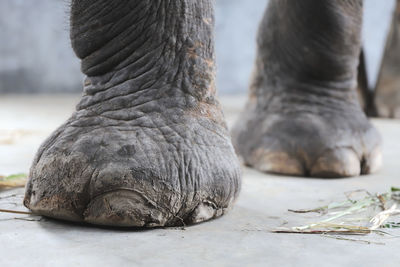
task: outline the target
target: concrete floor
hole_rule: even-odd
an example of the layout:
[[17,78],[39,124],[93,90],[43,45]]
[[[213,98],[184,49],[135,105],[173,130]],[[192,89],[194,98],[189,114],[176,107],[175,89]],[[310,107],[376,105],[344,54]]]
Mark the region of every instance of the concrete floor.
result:
[[[240,198],[232,211],[222,218],[184,229],[161,229],[146,231],[133,231],[97,228],[88,226],[71,224],[33,216],[0,213],[0,266],[133,266],[137,265],[154,266],[400,266],[400,239],[386,236],[372,235],[359,238],[384,244],[369,244],[333,239],[317,235],[273,234],[270,230],[281,225],[286,221],[293,225],[300,225],[307,220],[307,216],[288,213],[287,209],[313,208],[341,198],[344,192],[365,188],[371,192],[386,192],[392,186],[400,186],[400,121],[375,120],[374,124],[378,127],[384,137],[384,168],[377,174],[357,178],[325,180],[266,175],[250,169],[244,169],[243,189]],[[70,115],[79,96],[40,97],[36,96],[2,96],[0,100],[0,174],[7,174],[27,172],[37,147],[44,138]],[[21,204],[24,189],[0,191],[0,209],[26,210]],[[232,124],[244,103],[245,97],[224,97],[222,101],[228,122]],[[400,235],[400,230],[393,230],[392,234]]]

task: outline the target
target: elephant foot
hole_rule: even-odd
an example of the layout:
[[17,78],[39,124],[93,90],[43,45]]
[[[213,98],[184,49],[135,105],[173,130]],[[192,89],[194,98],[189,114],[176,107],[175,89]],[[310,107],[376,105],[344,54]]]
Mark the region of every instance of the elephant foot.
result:
[[400,83],[400,79],[397,74],[392,76],[383,72],[380,83],[377,90],[375,94],[375,98],[374,99],[377,111],[377,114],[379,117],[400,119],[400,89],[399,91]]
[[392,38],[389,38],[389,41],[387,45],[387,49],[385,53],[385,57],[382,63],[382,67],[377,87],[375,92],[374,99],[378,116],[388,118],[393,118],[400,119],[400,78],[399,74],[400,70],[400,56],[398,52],[400,49],[400,43],[396,37],[400,35],[400,9],[397,10],[395,25],[393,28]]
[[236,125],[233,134],[234,145],[245,164],[264,172],[287,175],[329,178],[349,177],[375,172],[381,165],[381,138],[377,131],[369,122],[359,106],[354,93],[318,89],[320,94],[312,96],[312,88],[302,88],[292,91],[288,88],[282,87],[279,94],[267,93],[263,96],[251,97],[245,112]]
[[[233,139],[236,150],[246,164],[261,171],[287,175],[321,177],[346,177],[375,172],[381,164],[381,140],[379,135],[367,119],[360,106],[357,95],[357,68],[359,61],[361,43],[362,1],[338,1],[333,4],[329,1],[303,1],[299,6],[288,1],[270,0],[258,33],[255,69],[250,90],[251,94],[246,110],[238,122],[233,132]],[[305,19],[300,19],[304,14],[308,14]]]
[[[221,216],[230,208],[239,192],[241,171],[218,105],[209,103],[202,103],[189,96],[185,99],[191,103],[191,107],[182,108],[182,103],[173,103],[173,100],[164,99],[165,103],[149,102],[137,105],[140,98],[134,94],[87,106],[82,100],[77,112],[42,145],[31,168],[24,204],[36,214],[67,220],[107,226],[140,227],[180,226],[204,221]],[[124,108],[115,109],[116,105],[124,103]],[[170,104],[167,108],[164,103]]]
[[175,226],[202,222],[222,215],[231,207],[239,192],[241,171],[220,107],[216,98],[213,34],[214,20],[212,1],[112,1],[101,0],[97,1],[71,1],[71,41],[75,52],[82,61],[82,70],[86,77],[83,97],[72,117],[51,136],[40,148],[30,170],[30,179],[27,185],[24,204],[35,213],[55,218],[101,225],[131,227],[152,227]]

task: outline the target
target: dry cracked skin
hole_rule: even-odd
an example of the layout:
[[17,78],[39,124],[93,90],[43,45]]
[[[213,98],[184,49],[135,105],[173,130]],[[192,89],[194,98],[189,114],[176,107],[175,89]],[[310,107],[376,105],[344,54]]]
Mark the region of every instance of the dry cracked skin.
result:
[[222,215],[232,206],[240,189],[241,172],[219,104],[215,97],[215,75],[213,33],[214,18],[212,4],[208,1],[103,1],[71,1],[71,39],[74,50],[82,62],[82,71],[87,77],[84,84],[84,94],[74,113],[69,120],[52,134],[39,149],[31,169],[24,202],[33,212],[55,218],[73,221],[81,221],[101,225],[143,227],[177,226],[205,221]]

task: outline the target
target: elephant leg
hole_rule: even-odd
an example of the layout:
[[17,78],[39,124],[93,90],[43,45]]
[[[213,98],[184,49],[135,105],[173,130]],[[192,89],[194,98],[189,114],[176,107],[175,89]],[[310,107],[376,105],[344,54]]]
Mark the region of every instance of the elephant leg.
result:
[[71,4],[71,40],[74,51],[82,61],[82,71],[86,76],[83,96],[73,115],[44,142],[37,153],[30,171],[30,179],[27,185],[24,204],[35,213],[59,219],[111,226],[144,227],[175,226],[200,222],[220,216],[230,208],[239,193],[241,172],[219,104],[215,96],[215,67],[213,35],[214,20],[212,0],[191,1],[187,0],[113,0],[73,0]]
[[339,0],[304,0],[300,1],[278,0],[271,0],[259,29],[258,38],[258,52],[247,106],[233,131],[233,140],[236,150],[246,164],[261,171],[288,175],[322,177],[346,177],[375,172],[381,166],[381,138],[375,128],[370,124],[362,110],[357,98],[357,68],[359,60],[362,18],[362,0],[347,1]]
[[378,85],[374,97],[374,103],[377,109],[377,115],[381,117],[400,119],[400,2],[398,2],[398,7],[396,11],[395,18],[393,25],[392,33],[390,37],[382,67]]

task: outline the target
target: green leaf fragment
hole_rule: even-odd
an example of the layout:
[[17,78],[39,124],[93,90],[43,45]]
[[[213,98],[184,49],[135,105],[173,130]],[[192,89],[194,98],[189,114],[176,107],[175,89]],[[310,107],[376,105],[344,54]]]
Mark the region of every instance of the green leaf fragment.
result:
[[15,174],[3,177],[0,176],[0,181],[10,181],[15,180],[26,179],[28,175],[20,173],[22,174]]

